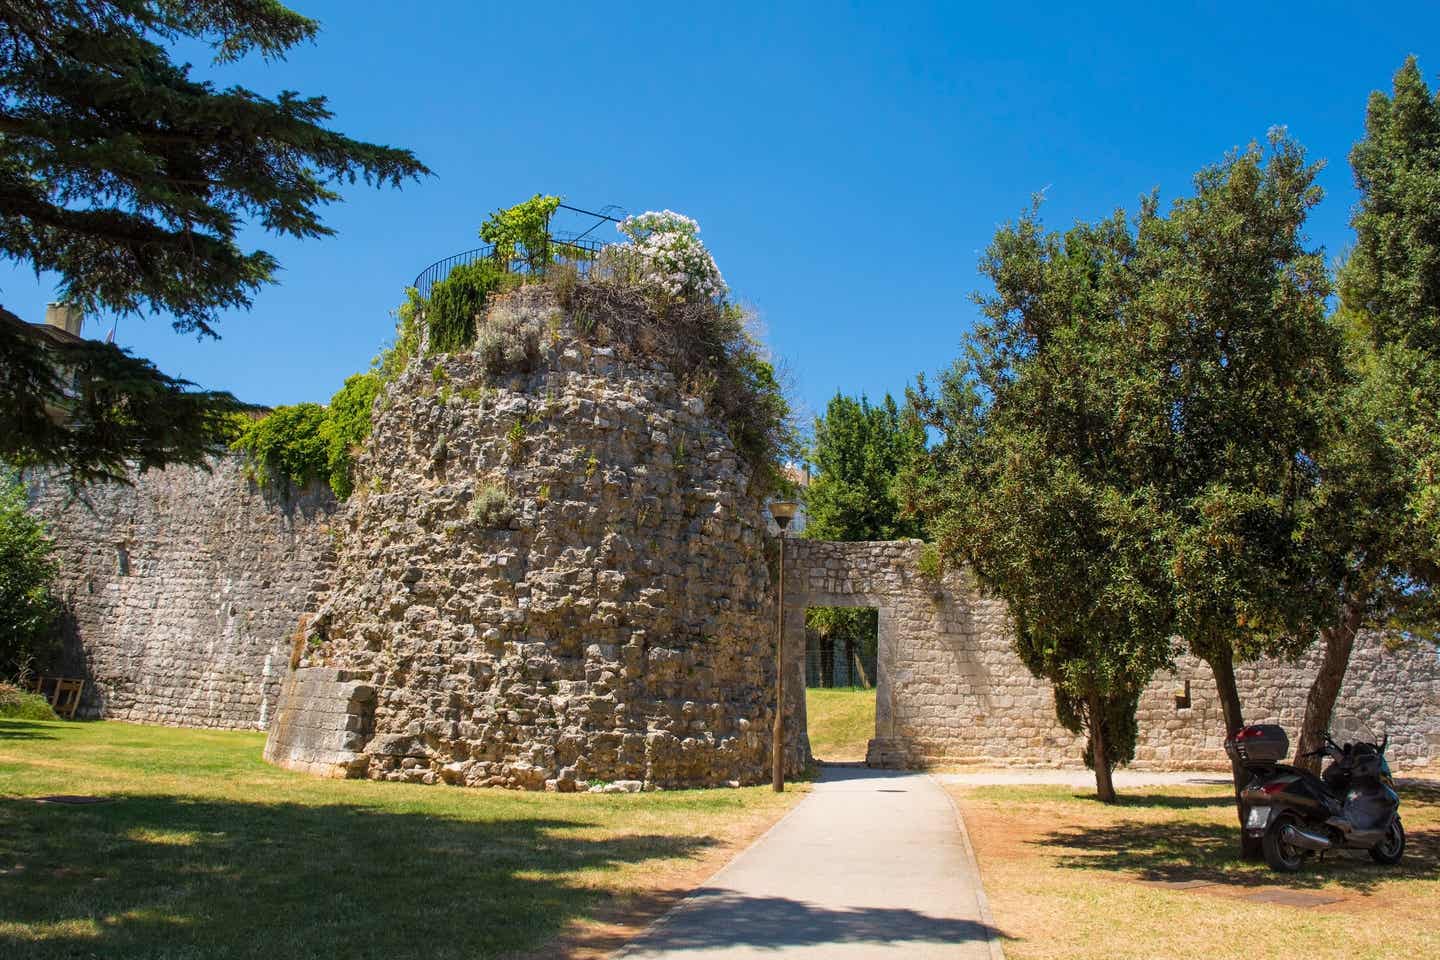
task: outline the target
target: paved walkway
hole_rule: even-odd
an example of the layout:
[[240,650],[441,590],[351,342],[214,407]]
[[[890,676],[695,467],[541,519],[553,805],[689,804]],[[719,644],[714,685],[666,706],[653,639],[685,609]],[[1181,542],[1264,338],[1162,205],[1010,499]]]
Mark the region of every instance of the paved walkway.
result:
[[[1093,789],[1095,785],[1094,772],[1086,769],[1052,768],[988,768],[977,770],[934,774],[943,783],[977,786],[996,785],[1058,785]],[[1116,789],[1147,786],[1172,785],[1194,786],[1232,783],[1230,771],[1140,771],[1121,769],[1111,773]]]
[[997,943],[992,954],[991,927],[972,852],[955,810],[940,784],[923,774],[827,767],[809,794],[780,823],[617,956],[626,960],[739,960],[743,958],[909,958],[915,960],[990,960],[1001,956]]

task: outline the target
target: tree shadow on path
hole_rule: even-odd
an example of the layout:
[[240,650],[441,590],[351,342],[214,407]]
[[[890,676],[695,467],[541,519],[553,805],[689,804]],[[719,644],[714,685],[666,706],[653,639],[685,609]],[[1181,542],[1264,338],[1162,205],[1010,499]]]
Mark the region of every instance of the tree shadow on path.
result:
[[985,940],[995,932],[985,923],[932,916],[906,908],[829,908],[782,897],[748,896],[727,889],[706,887],[698,889],[689,902],[631,945],[631,951],[642,956],[651,951],[697,951],[726,947],[751,946],[764,949],[820,945],[865,944],[952,944]]

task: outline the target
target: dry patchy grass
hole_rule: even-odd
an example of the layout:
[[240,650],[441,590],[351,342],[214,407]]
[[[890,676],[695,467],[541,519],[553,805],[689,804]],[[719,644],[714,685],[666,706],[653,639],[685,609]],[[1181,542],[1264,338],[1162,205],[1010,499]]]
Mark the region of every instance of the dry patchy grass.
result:
[[[168,729],[113,723],[73,724],[0,720],[0,957],[401,957],[595,956],[614,947],[715,870],[791,805],[800,789],[777,798],[767,788],[618,795],[562,795],[312,779],[261,763],[262,734]],[[33,798],[55,794],[101,795],[109,802],[83,806],[40,804]]]
[[[1421,781],[1402,786],[1402,811],[1411,845],[1399,867],[1379,867],[1363,852],[1334,853],[1291,878],[1272,873],[1265,865],[1237,862],[1238,829],[1228,786],[1134,788],[1115,806],[1106,806],[1069,787],[951,787],[966,819],[998,928],[1004,933],[1009,960],[1193,957],[1262,960],[1303,956],[1317,960],[1440,956],[1440,933],[1433,916],[1440,901],[1440,783]],[[1329,904],[1301,907],[1255,902],[1246,898],[1293,890],[1338,900]],[[1190,890],[1164,886],[1190,882]]]

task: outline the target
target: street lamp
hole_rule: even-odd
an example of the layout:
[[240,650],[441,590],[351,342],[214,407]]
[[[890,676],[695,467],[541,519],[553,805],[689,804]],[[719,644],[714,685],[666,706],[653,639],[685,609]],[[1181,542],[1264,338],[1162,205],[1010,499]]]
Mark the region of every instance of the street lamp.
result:
[[784,635],[785,531],[798,510],[798,503],[791,501],[772,501],[769,505],[770,513],[780,531],[780,555],[777,618],[776,673],[776,705],[772,736],[772,787],[776,793],[784,791]]

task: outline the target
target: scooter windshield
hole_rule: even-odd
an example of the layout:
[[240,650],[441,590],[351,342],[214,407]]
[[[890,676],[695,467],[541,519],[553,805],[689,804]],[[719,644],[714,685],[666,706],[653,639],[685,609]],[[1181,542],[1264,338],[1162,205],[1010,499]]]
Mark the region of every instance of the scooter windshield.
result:
[[1329,732],[1332,739],[1343,746],[1347,744],[1367,743],[1379,746],[1381,738],[1371,724],[1353,714],[1337,712],[1333,714]]

